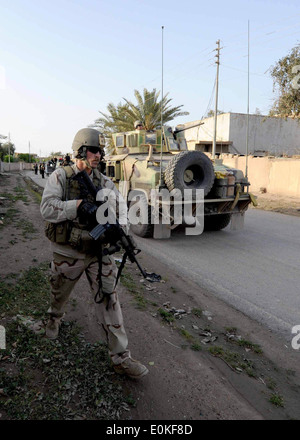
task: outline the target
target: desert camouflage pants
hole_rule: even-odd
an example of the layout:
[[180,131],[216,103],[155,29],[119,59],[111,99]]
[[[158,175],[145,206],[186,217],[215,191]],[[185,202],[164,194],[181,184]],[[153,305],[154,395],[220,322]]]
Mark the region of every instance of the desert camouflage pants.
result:
[[[85,271],[93,296],[97,293],[99,284],[99,269],[97,257],[86,256],[86,259],[76,259],[63,256],[54,252],[51,267],[51,305],[49,311],[50,316],[54,318],[61,318],[64,314],[64,308],[67,303],[73,288]],[[107,295],[102,303],[94,305],[98,308],[97,314],[100,319],[102,327],[105,332],[112,362],[117,365],[119,363],[131,355],[127,348],[128,341],[123,322],[123,317],[121,308],[116,290],[114,289],[116,280],[117,270],[114,260],[111,256],[103,256],[102,267],[102,286],[103,292],[110,294],[108,299]]]

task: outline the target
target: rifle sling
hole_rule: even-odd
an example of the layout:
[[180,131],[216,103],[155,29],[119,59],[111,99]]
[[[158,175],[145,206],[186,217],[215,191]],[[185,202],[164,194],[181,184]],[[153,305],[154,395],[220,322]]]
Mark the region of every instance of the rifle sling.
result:
[[126,261],[128,255],[126,251],[123,255],[122,261],[120,267],[119,267],[116,279],[115,286],[116,288],[119,279],[121,275],[121,273],[125,265]]

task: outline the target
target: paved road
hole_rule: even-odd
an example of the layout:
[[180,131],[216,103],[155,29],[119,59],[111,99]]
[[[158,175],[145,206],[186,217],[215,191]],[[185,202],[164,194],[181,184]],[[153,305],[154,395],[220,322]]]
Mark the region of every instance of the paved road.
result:
[[44,174],[44,180],[41,175],[41,174],[37,173],[39,174],[35,175],[34,171],[24,170],[23,169],[22,174],[23,174],[29,177],[38,185],[43,187],[44,189],[47,179],[49,178],[45,175],[47,174]]
[[199,236],[186,236],[183,232],[174,234],[170,240],[137,239],[140,246],[157,259],[163,261],[173,268],[178,273],[191,279],[249,316],[266,325],[271,329],[280,333],[290,341],[291,337],[291,328],[295,325],[300,325],[300,217],[291,216],[259,210],[250,209],[246,214],[244,230],[240,231],[231,231],[230,227],[218,232],[206,232]]

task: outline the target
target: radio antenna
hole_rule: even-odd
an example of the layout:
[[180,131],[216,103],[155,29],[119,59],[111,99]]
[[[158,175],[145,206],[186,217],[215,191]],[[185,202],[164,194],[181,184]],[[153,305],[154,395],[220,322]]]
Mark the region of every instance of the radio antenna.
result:
[[250,52],[249,48],[250,44],[250,28],[249,19],[248,22],[248,67],[247,86],[247,116],[246,135],[246,158],[245,173],[245,177],[248,178],[248,163],[249,145],[249,81],[250,83],[249,76],[249,72],[250,56]]
[[163,36],[164,26],[162,26],[162,76],[161,95],[161,141],[160,168],[160,175],[159,188],[163,186],[162,166],[162,161],[163,143],[164,132],[163,129],[163,60],[164,62],[163,55]]

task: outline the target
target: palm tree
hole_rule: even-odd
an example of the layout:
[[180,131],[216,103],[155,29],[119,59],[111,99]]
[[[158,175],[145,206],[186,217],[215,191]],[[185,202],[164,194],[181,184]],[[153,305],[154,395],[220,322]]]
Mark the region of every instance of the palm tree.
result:
[[111,138],[111,134],[117,132],[130,131],[134,129],[134,122],[138,120],[142,122],[146,130],[150,130],[156,128],[160,128],[161,122],[161,109],[162,111],[162,115],[163,125],[177,117],[187,115],[190,113],[181,111],[180,110],[183,105],[171,107],[170,103],[172,99],[168,98],[168,93],[163,97],[162,102],[158,100],[160,92],[155,89],[149,91],[145,88],[142,96],[139,91],[135,90],[134,94],[138,104],[135,104],[124,97],[125,104],[120,103],[116,106],[110,102],[107,107],[108,113],[99,112],[102,116],[96,120],[92,126],[99,128],[102,133],[108,138]]

